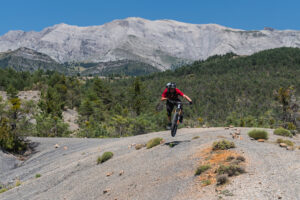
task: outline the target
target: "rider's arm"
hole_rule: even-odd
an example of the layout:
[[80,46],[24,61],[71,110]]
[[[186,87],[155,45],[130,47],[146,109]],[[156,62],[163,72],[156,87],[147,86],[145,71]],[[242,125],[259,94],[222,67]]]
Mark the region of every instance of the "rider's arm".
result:
[[186,99],[190,102],[192,102],[192,100],[186,95],[178,89],[176,87],[176,92],[181,96]]
[[164,101],[168,99],[166,93],[167,93],[167,89],[166,88],[162,94],[161,101]]
[[168,99],[169,98],[161,97],[161,101],[164,101]]
[[187,99],[189,102],[193,102],[192,101],[187,95],[183,95],[183,98]]

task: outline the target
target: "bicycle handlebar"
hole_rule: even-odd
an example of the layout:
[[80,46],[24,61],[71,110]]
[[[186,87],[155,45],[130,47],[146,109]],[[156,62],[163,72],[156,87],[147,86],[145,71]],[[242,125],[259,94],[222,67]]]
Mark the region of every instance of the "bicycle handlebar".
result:
[[167,101],[171,103],[178,104],[192,105],[191,104],[190,102],[183,102],[179,101],[171,100],[168,99]]

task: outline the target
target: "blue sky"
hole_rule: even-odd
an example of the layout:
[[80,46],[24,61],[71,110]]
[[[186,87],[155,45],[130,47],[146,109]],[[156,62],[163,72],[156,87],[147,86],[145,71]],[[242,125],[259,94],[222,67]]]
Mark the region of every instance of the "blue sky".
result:
[[0,36],[11,30],[39,31],[46,27],[60,23],[64,23],[81,26],[100,25],[115,19],[120,19],[130,17],[140,17],[152,20],[159,19],[171,19],[191,23],[203,24],[208,23],[214,23],[234,28],[249,30],[263,29],[265,27],[272,27],[278,29],[291,29],[300,30],[300,1],[292,0],[81,0],[1,0],[0,19]]

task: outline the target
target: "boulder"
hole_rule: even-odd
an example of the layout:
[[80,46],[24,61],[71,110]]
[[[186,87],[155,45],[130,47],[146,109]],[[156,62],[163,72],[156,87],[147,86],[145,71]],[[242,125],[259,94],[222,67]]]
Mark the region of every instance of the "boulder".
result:
[[146,146],[144,145],[146,144],[137,144],[136,146],[135,144],[135,149],[138,150]]
[[283,143],[278,144],[280,145],[278,146],[283,147],[287,148],[287,144]]
[[103,189],[103,194],[106,194],[110,192],[111,190],[112,189],[108,188],[104,190]]
[[108,172],[106,175],[107,177],[113,175],[113,172]]
[[289,150],[293,150],[295,149],[291,146],[287,146],[286,149]]

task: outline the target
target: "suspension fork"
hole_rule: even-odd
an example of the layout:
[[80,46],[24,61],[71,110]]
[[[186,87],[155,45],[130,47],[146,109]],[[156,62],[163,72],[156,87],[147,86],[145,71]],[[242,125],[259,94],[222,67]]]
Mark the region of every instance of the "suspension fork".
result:
[[180,121],[179,120],[182,113],[182,109],[180,109],[178,113],[177,125],[181,124],[180,123]]
[[178,113],[176,114],[178,114],[177,120],[176,124],[177,123],[178,126],[180,124],[179,119],[182,113],[182,109],[179,107],[178,107],[174,110],[174,114]]

